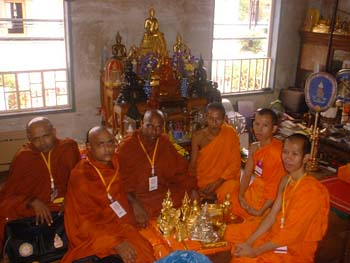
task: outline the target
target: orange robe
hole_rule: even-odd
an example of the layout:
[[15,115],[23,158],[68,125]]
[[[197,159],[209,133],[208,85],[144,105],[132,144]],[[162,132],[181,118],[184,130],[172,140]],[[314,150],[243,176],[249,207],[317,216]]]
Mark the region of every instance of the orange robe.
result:
[[219,134],[207,145],[201,149],[200,149],[196,163],[196,167],[197,183],[199,188],[203,188],[217,180],[223,178],[225,181],[216,191],[219,201],[223,201],[225,197],[226,193],[231,193],[234,189],[238,189],[240,177],[241,156],[240,155],[240,144],[238,136],[236,132],[232,126],[223,123]]
[[[150,192],[149,189],[149,178],[151,174],[151,166],[147,157],[140,145],[138,139],[139,129],[130,136],[124,139],[118,147],[117,150],[120,167],[120,173],[125,189],[127,193],[133,193],[136,197],[143,205],[150,217],[154,217],[158,216],[162,207],[162,202],[166,195],[168,188],[171,192],[171,196],[175,207],[180,207],[185,191],[189,192],[196,187],[196,180],[194,176],[190,176],[188,172],[188,161],[183,158],[176,150],[166,134],[162,134],[159,139],[158,148],[155,159],[155,174],[158,178],[158,189]],[[148,146],[143,142],[148,154],[152,158],[155,145]]]
[[[65,204],[65,227],[69,243],[68,251],[62,260],[63,263],[70,263],[74,261],[88,256],[95,255],[101,258],[118,253],[114,249],[120,242],[125,241],[131,243],[137,253],[137,263],[147,263],[154,262],[152,247],[139,233],[134,226],[136,225],[132,211],[128,203],[126,195],[122,188],[120,179],[118,175],[111,185],[109,192],[114,200],[119,202],[127,213],[120,218],[115,213],[110,206],[110,202],[107,196],[106,188],[99,176],[87,159],[80,161],[72,171],[68,186]],[[116,172],[118,164],[114,163],[112,169],[90,158],[90,162],[99,169],[107,185],[108,186]]]
[[[274,200],[276,197],[280,180],[285,173],[281,158],[282,142],[276,139],[272,139],[272,142],[269,144],[264,146],[256,151],[253,156],[254,164],[254,169],[258,166],[262,167],[262,171],[261,175],[256,175],[254,181],[250,184],[245,193],[244,196],[248,204],[252,207],[258,210],[262,207],[267,200]],[[253,217],[249,214],[240,206],[238,199],[238,191],[235,191],[232,195],[231,201],[233,208],[233,213],[242,217],[245,219]]]
[[[8,179],[0,194],[0,248],[2,248],[4,235],[3,230],[7,220],[12,220],[20,218],[35,216],[35,211],[31,208],[27,207],[27,203],[32,199],[36,197],[45,203],[52,211],[56,211],[60,209],[62,205],[56,205],[51,202],[50,197],[51,191],[49,171],[40,153],[31,143],[27,143],[17,152],[11,164]],[[57,197],[64,197],[66,193],[67,184],[70,173],[80,158],[79,150],[76,142],[70,139],[57,140],[51,154],[51,166],[52,174],[58,194]],[[49,156],[46,153],[46,158]]]
[[[275,221],[270,230],[255,242],[252,246],[257,246],[267,242],[272,242],[280,247],[287,246],[287,254],[282,254],[271,251],[264,253],[255,258],[233,258],[232,262],[242,262],[293,263],[297,262],[308,263],[314,262],[314,255],[316,251],[318,243],[323,237],[326,231],[328,224],[329,202],[329,195],[327,190],[318,180],[311,176],[306,176],[295,189],[296,182],[289,185],[286,190],[285,195],[286,212],[284,229],[280,227],[282,212],[278,213]],[[244,242],[251,233],[247,233],[239,240],[234,240],[237,242]],[[240,228],[244,231],[245,227],[243,223]]]

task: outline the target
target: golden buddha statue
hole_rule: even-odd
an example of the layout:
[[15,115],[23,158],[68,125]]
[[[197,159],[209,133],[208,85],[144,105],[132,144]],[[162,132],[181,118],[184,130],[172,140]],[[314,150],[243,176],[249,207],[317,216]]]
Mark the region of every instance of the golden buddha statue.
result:
[[190,201],[189,197],[187,193],[186,191],[184,197],[182,201],[182,206],[180,207],[181,215],[180,219],[182,222],[186,222],[191,212]]
[[182,38],[180,34],[181,33],[178,33],[176,38],[176,42],[173,46],[173,50],[174,54],[184,53],[189,52],[189,50],[187,46],[188,45],[186,45],[182,42]]
[[124,46],[121,42],[122,39],[118,30],[116,37],[116,43],[112,46],[112,50],[113,58],[114,58],[118,59],[123,60],[127,57],[127,53],[125,45]]
[[144,55],[148,53],[149,52],[153,52],[158,54],[162,57],[167,57],[167,47],[164,35],[159,29],[159,24],[157,18],[155,18],[155,11],[153,7],[151,7],[149,11],[149,17],[145,20],[144,27],[145,30],[140,49],[141,49],[141,54]]
[[175,227],[175,224],[176,210],[173,206],[173,202],[171,198],[171,194],[169,190],[168,190],[164,199],[162,203],[162,207],[161,212],[157,220],[157,223],[160,230],[164,236],[169,236],[173,231]]

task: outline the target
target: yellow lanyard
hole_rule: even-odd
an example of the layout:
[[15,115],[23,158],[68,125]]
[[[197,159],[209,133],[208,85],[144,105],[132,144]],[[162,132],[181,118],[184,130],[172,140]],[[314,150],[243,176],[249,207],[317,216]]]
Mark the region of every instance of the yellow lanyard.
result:
[[[284,228],[285,220],[286,201],[285,199],[286,191],[286,190],[292,179],[292,178],[290,175],[289,177],[283,192],[282,203],[282,209],[281,226],[279,227]],[[294,192],[300,183],[302,179],[306,176],[306,173],[298,179],[292,190],[292,192]]]
[[50,176],[51,188],[53,192],[55,188],[54,180],[51,169],[51,149],[48,154],[48,158],[47,160],[45,156],[41,151],[41,155],[45,163],[49,173]]
[[109,182],[108,186],[107,186],[105,181],[99,169],[88,160],[89,164],[93,167],[99,176],[106,189],[107,196],[110,202],[113,203],[114,201],[110,193],[109,192],[109,191],[111,187],[111,186],[115,180],[118,172],[118,169],[116,170],[114,175],[110,182]]
[[154,170],[155,164],[155,158],[158,146],[159,140],[159,138],[157,139],[155,147],[153,153],[153,155],[152,160],[150,157],[146,150],[146,149],[141,140],[139,134],[138,136],[138,140],[141,147],[146,155],[147,158],[151,166],[152,172],[151,170],[151,175],[154,176],[155,174],[155,168]]

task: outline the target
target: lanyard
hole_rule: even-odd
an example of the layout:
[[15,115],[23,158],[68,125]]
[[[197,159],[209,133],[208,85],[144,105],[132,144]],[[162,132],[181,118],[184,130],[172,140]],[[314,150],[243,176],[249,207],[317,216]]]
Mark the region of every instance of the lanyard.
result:
[[146,150],[146,149],[141,140],[139,134],[138,136],[138,140],[141,147],[146,155],[147,158],[150,164],[152,169],[152,173],[151,173],[153,177],[155,174],[155,169],[154,171],[155,163],[155,158],[158,146],[159,140],[159,138],[157,139],[155,147],[153,153],[152,160],[150,157]]
[[113,203],[114,201],[112,197],[109,192],[110,189],[112,184],[115,180],[118,172],[118,169],[116,170],[114,175],[110,182],[109,182],[108,186],[107,186],[105,181],[99,169],[88,160],[89,164],[93,167],[99,176],[106,189],[107,196],[110,202]]
[[[282,203],[282,211],[281,224],[281,228],[284,228],[285,218],[286,203],[285,197],[286,193],[286,190],[292,179],[292,178],[290,175],[289,177],[283,192]],[[294,192],[300,183],[302,179],[306,176],[306,173],[298,179],[292,190],[292,192]]]
[[51,189],[54,190],[55,188],[54,180],[51,169],[51,149],[48,154],[48,158],[46,159],[45,155],[41,152],[41,155],[45,163],[49,173],[51,186]]

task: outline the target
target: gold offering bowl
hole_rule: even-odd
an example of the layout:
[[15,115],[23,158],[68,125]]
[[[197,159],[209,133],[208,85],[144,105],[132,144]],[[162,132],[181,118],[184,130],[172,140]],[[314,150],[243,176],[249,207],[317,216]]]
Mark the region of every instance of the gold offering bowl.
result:
[[208,212],[211,218],[212,223],[214,226],[219,228],[223,223],[223,209],[220,205],[216,204],[208,204]]

